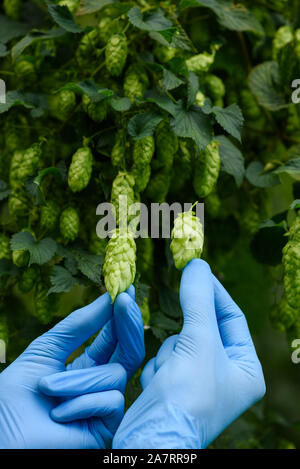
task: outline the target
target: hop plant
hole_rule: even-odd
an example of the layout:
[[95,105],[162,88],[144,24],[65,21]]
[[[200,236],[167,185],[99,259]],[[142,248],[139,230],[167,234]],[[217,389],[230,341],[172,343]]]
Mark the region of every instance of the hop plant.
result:
[[105,285],[113,303],[116,299],[117,295],[127,290],[134,280],[136,272],[136,246],[133,234],[131,232],[124,229],[115,229],[109,242],[108,242],[103,270]]
[[100,20],[98,25],[99,33],[99,37],[102,43],[105,44],[106,44],[109,39],[111,35],[112,18],[108,16],[102,16]]
[[195,72],[193,73],[198,73],[207,72],[210,68],[213,63],[214,63],[216,51],[219,49],[217,47],[213,47],[211,53],[206,52],[200,53],[202,54],[195,55],[190,58],[186,60],[186,64],[188,71]]
[[21,165],[23,158],[23,151],[18,150],[14,152],[11,161],[9,177],[11,188],[14,189],[20,187],[21,183],[18,173],[19,168]]
[[98,28],[93,28],[90,32],[86,33],[82,38],[76,51],[76,59],[79,65],[83,71],[90,71],[92,61],[97,58],[97,47],[100,40],[100,33]]
[[30,60],[24,58],[20,58],[22,59],[16,61],[15,66],[15,71],[16,77],[17,77],[21,87],[24,88],[29,86],[36,82],[37,77],[35,68],[34,63]]
[[[12,259],[14,264],[19,267],[23,267],[27,266],[30,258],[30,254],[29,254],[28,250],[13,250],[12,255]],[[23,227],[22,232],[29,232],[35,239],[35,235],[33,231],[29,228],[24,228]]]
[[54,200],[49,200],[46,205],[42,206],[41,211],[40,218],[40,222],[41,228],[49,232],[53,231],[56,228],[58,221],[60,213],[60,207],[56,201]]
[[132,173],[135,179],[135,189],[137,192],[141,192],[145,190],[150,179],[151,173],[151,168],[150,164],[155,150],[155,144],[153,136],[148,136],[136,141],[134,145],[133,154],[133,162]]
[[163,121],[158,127],[155,134],[156,157],[153,161],[153,165],[154,169],[165,168],[170,169],[173,164],[174,156],[178,149],[178,138],[171,129],[169,124]]
[[154,54],[161,63],[167,63],[175,57],[177,53],[177,49],[176,49],[172,47],[164,46],[159,43],[158,42],[153,51],[155,53]]
[[68,176],[68,184],[72,192],[79,192],[86,188],[89,183],[92,174],[93,156],[91,151],[89,147],[85,146],[85,147],[78,149],[76,153],[73,155],[71,164],[69,169]]
[[171,174],[169,168],[164,168],[152,176],[147,187],[146,195],[154,202],[158,203],[162,203],[165,201],[169,191],[171,179]]
[[22,5],[22,0],[4,0],[3,5],[4,11],[7,16],[14,20],[18,20],[20,17]]
[[10,240],[7,236],[2,233],[0,233],[0,259],[10,259],[11,257]]
[[224,97],[225,93],[225,86],[223,82],[220,78],[215,75],[210,74],[206,76],[205,83],[208,90],[208,94],[210,95],[213,100],[219,100],[219,99]]
[[74,14],[75,14],[79,7],[80,1],[81,0],[60,0],[58,4],[60,5],[58,6],[67,6],[71,13]]
[[191,159],[191,154],[188,142],[184,141],[179,141],[179,147],[180,151],[175,155],[171,183],[171,187],[172,193],[180,193],[185,185],[186,182],[190,179],[192,170]]
[[145,90],[148,86],[149,82],[147,74],[144,69],[140,66],[133,64],[127,70],[125,75],[123,87],[124,91],[124,95],[131,99],[133,102],[135,98],[142,98]]
[[288,304],[292,307],[299,310],[300,306],[300,218],[299,214],[291,227],[289,233],[289,240],[283,249],[284,282],[285,292]]
[[196,156],[195,167],[194,180],[193,182],[195,191],[198,197],[203,198],[207,197],[214,189],[218,179],[220,170],[221,162],[219,152],[219,143],[213,140],[206,148],[206,149]]
[[50,102],[50,109],[53,116],[62,121],[66,121],[71,115],[76,105],[76,96],[74,92],[69,90],[62,90],[56,94],[51,97]]
[[55,312],[54,307],[54,299],[53,295],[48,295],[49,288],[41,281],[39,281],[36,286],[35,295],[34,302],[35,300],[35,315],[38,320],[43,324],[48,324],[51,322],[54,312]]
[[[115,207],[117,224],[121,226],[124,222],[124,213],[127,213],[128,218],[128,209],[135,201],[134,187],[135,181],[133,176],[127,172],[123,171],[124,172],[119,172],[113,182],[111,194],[111,204]],[[121,204],[126,203],[126,207],[120,206],[120,201]],[[120,199],[121,195],[124,199]]]
[[175,265],[178,270],[183,270],[187,263],[193,259],[201,257],[204,238],[202,224],[191,208],[190,211],[181,213],[176,217],[171,235],[171,239],[172,239],[170,247],[172,252]]
[[99,102],[92,102],[92,100],[86,95],[84,95],[82,100],[83,108],[85,111],[94,122],[100,123],[107,118],[107,104],[106,100],[103,100]]
[[283,297],[278,305],[272,309],[270,315],[270,319],[271,323],[275,330],[282,332],[288,331],[293,325],[296,321],[298,315],[298,311],[290,306],[287,300],[285,295]]
[[115,141],[111,154],[111,161],[113,166],[118,169],[124,169],[125,163],[125,138],[126,132],[122,129],[117,132]]
[[107,43],[105,53],[105,59],[106,67],[111,76],[119,76],[122,72],[126,62],[127,56],[127,42],[125,34],[115,34],[110,37]]
[[66,241],[74,241],[77,237],[79,232],[80,224],[79,216],[77,210],[72,207],[67,207],[62,213],[60,217],[60,231],[63,237]]
[[24,192],[18,190],[14,190],[9,196],[8,205],[10,215],[14,218],[21,218],[25,216],[27,214],[28,210],[28,199],[24,193]]
[[20,182],[24,184],[28,178],[30,176],[35,174],[39,167],[42,154],[41,148],[40,144],[34,144],[29,148],[22,153],[23,156],[19,163],[19,167],[17,171],[17,177]]
[[5,145],[6,150],[10,153],[13,153],[14,151],[26,148],[29,144],[30,132],[27,118],[22,114],[18,114],[17,116],[13,115],[8,115],[5,121],[4,137]]
[[33,265],[23,271],[20,277],[18,284],[20,290],[24,293],[29,293],[33,288],[35,284],[36,284],[39,277],[39,270],[37,266]]
[[294,37],[292,28],[288,25],[284,25],[278,29],[273,40],[273,56],[274,60],[276,60],[278,53],[282,48],[288,44],[293,41]]

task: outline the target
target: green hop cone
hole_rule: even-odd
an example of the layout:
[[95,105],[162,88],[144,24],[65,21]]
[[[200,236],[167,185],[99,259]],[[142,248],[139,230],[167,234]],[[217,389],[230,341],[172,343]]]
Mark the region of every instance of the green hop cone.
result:
[[145,90],[149,84],[149,80],[147,74],[143,68],[136,64],[132,64],[127,70],[125,75],[123,88],[124,90],[124,95],[134,101],[135,98],[142,98]]
[[136,272],[136,246],[133,234],[130,231],[117,229],[113,233],[111,238],[107,245],[104,265],[103,270],[105,285],[113,303],[116,299],[117,295],[127,290],[134,280]]
[[155,135],[156,156],[153,160],[153,168],[156,169],[162,168],[166,168],[170,169],[172,167],[175,154],[178,149],[178,139],[170,127],[169,123],[163,122],[158,126]]
[[198,154],[195,162],[195,166],[194,179],[193,183],[194,185],[194,189],[198,197],[203,198],[207,197],[214,189],[218,179],[221,165],[221,162],[219,152],[219,143],[213,140],[206,148],[206,149]]
[[19,167],[17,171],[17,177],[20,182],[24,184],[29,176],[35,175],[40,165],[41,158],[42,154],[41,147],[39,144],[35,144],[23,152],[23,157],[20,162]]
[[22,6],[22,0],[4,0],[3,5],[4,11],[6,15],[10,18],[14,20],[18,20],[20,17]]
[[[13,250],[12,255],[12,259],[14,264],[18,267],[23,267],[27,266],[30,258],[30,254],[29,254],[28,250]],[[22,232],[29,232],[35,239],[35,235],[33,231],[29,228],[24,228],[23,227]]]
[[32,289],[36,283],[39,277],[39,270],[37,266],[33,265],[23,271],[20,277],[18,284],[20,290],[24,293],[29,293]]
[[162,203],[165,201],[169,191],[171,180],[171,174],[169,168],[164,168],[152,176],[149,183],[147,187],[146,195],[154,202],[158,203]]
[[112,20],[109,16],[104,17],[106,16],[102,17],[101,18],[98,25],[99,33],[99,37],[102,43],[102,44],[106,44],[109,39],[111,35],[111,32]]
[[24,59],[20,58],[22,59],[20,59],[16,61],[14,70],[19,83],[22,89],[29,86],[36,82],[37,78],[36,72],[34,64],[30,60]]
[[107,118],[107,111],[108,109],[106,100],[103,100],[99,102],[92,102],[90,98],[86,95],[84,95],[82,100],[83,108],[90,118],[94,121],[98,123],[100,123]]
[[135,179],[135,189],[138,193],[144,191],[147,186],[150,179],[151,173],[151,168],[150,164],[155,150],[155,144],[153,136],[147,136],[142,139],[135,141],[133,152],[133,162],[132,173]]
[[210,68],[213,63],[214,63],[216,51],[219,49],[216,45],[213,49],[212,47],[212,52],[210,53],[206,52],[200,53],[202,54],[195,55],[190,58],[186,60],[186,64],[188,71],[190,71],[196,73],[207,72]]
[[52,319],[55,312],[55,305],[56,307],[54,295],[48,295],[49,288],[42,282],[38,282],[36,286],[35,297],[34,296],[35,306],[35,315],[39,322],[45,325],[50,323]]
[[115,34],[111,36],[107,43],[105,53],[105,59],[106,67],[111,76],[119,76],[122,72],[126,62],[127,56],[127,42],[125,34]]
[[30,130],[27,118],[21,114],[15,115],[9,114],[5,121],[4,135],[5,147],[8,152],[12,153],[17,150],[23,149],[27,147],[29,143],[30,135]]
[[77,238],[79,231],[80,223],[79,216],[77,210],[71,207],[69,207],[63,211],[60,217],[60,231],[63,237],[66,241],[73,241]]
[[134,178],[132,175],[124,171],[123,172],[119,172],[113,182],[111,194],[111,204],[115,207],[116,213],[116,220],[118,225],[122,225],[124,222],[124,213],[127,213],[127,219],[128,217],[128,209],[131,205],[135,203],[135,196],[133,188],[135,183]]
[[292,28],[288,25],[284,25],[278,29],[273,40],[273,57],[276,61],[279,51],[283,48],[288,44],[293,41],[294,37]]
[[289,330],[293,326],[296,321],[299,312],[288,304],[286,297],[284,296],[279,304],[271,310],[270,319],[271,323],[275,330],[279,332],[284,332]]
[[50,109],[52,116],[64,122],[71,116],[74,109],[76,105],[76,96],[74,92],[69,90],[63,90],[50,97]]
[[284,268],[284,284],[287,301],[290,306],[291,307],[299,310],[300,306],[300,215],[298,215],[294,223],[291,227],[289,233],[289,240],[283,249],[283,258],[282,260]]
[[195,101],[198,106],[202,107],[204,105],[206,97],[203,93],[199,90],[196,95]]
[[126,132],[122,129],[117,132],[114,145],[112,149],[111,156],[111,161],[113,166],[118,169],[124,169],[125,165],[125,153],[126,149],[125,148],[126,142],[125,138]]
[[40,222],[41,228],[49,232],[53,231],[56,228],[58,221],[60,213],[60,207],[57,202],[53,200],[49,200],[46,205],[42,206],[41,211],[40,218]]
[[24,192],[18,190],[14,190],[9,196],[8,205],[10,215],[14,218],[23,218],[28,212],[28,199]]
[[99,32],[98,28],[94,28],[83,36],[76,51],[76,59],[79,65],[83,71],[89,71],[91,67],[91,62],[97,58],[97,47],[99,43],[100,39]]
[[199,219],[191,209],[190,211],[181,213],[176,217],[171,235],[172,241],[170,247],[172,252],[175,265],[178,270],[183,270],[187,263],[193,259],[201,257],[204,238],[202,225]]
[[16,189],[22,185],[22,181],[20,181],[18,173],[19,168],[21,165],[23,158],[23,151],[19,150],[18,150],[14,152],[14,153],[11,160],[10,169],[9,175],[10,185],[12,189]]
[[64,6],[68,7],[68,8],[72,14],[75,14],[79,7],[80,1],[81,0],[60,0],[58,4],[60,6]]
[[176,49],[172,47],[164,46],[159,43],[157,43],[153,51],[159,62],[163,63],[167,63],[174,58],[177,53],[177,49]]
[[0,234],[0,259],[11,259],[11,258],[10,239],[5,235],[1,233]]
[[219,99],[224,97],[225,93],[225,87],[223,82],[220,78],[215,75],[210,74],[206,76],[205,81],[206,86],[208,90],[208,94],[210,95],[213,100],[219,100]]
[[73,155],[71,164],[69,169],[68,176],[68,184],[73,193],[79,192],[87,187],[91,178],[93,162],[93,156],[91,151],[88,147],[84,147],[77,150],[77,152]]

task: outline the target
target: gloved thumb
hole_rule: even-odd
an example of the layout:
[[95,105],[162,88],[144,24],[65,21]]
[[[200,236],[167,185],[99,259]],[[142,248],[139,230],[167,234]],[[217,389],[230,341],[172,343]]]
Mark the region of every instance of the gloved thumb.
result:
[[218,330],[214,302],[214,294],[213,277],[209,266],[205,261],[198,259],[193,259],[184,269],[182,275],[180,289],[180,302],[184,318],[184,323],[182,331],[180,335],[180,339],[185,338],[197,344],[201,342],[208,337],[212,337]]

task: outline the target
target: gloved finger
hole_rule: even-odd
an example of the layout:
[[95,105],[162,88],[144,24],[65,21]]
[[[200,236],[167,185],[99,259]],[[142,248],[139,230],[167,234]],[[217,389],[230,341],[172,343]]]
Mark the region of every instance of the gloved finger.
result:
[[180,289],[180,302],[184,318],[184,323],[183,328],[180,334],[180,344],[183,338],[188,338],[190,345],[195,344],[198,346],[202,341],[207,339],[216,333],[217,329],[217,325],[214,302],[214,292],[212,274],[209,266],[205,261],[198,259],[193,259],[184,269],[182,275]]
[[152,380],[156,372],[155,366],[155,362],[156,358],[154,357],[148,361],[144,368],[140,378],[140,382],[143,390],[145,390],[145,389]]
[[111,363],[120,363],[125,368],[129,380],[143,362],[145,356],[144,333],[144,328],[141,313],[135,301],[126,293],[122,293],[117,298],[114,305],[114,315],[113,320],[115,325],[115,329],[118,341],[117,347],[110,360]]
[[155,361],[155,369],[156,371],[169,359],[173,352],[177,343],[178,335],[174,335],[169,337],[164,341],[157,354]]
[[121,421],[124,414],[124,410],[125,402],[123,394],[117,390],[112,390],[110,391],[106,391],[82,395],[69,400],[62,403],[50,411],[51,418],[57,422],[64,423],[79,420],[100,417],[107,428],[113,434],[117,429]]
[[112,390],[116,389],[123,393],[125,392],[125,389],[127,377],[126,372],[122,366],[118,364],[109,364],[80,370],[72,370],[53,374],[42,378],[39,383],[39,390],[44,394],[49,396],[64,397],[71,397],[86,394]]
[[71,353],[86,341],[90,337],[102,328],[112,317],[112,307],[110,298],[107,292],[92,303],[85,307],[75,311],[54,327],[34,341],[29,347],[30,353],[34,353],[59,360],[64,363]]
[[215,302],[215,306],[218,324],[222,342],[225,348],[226,349],[233,347],[232,352],[237,351],[237,345],[239,350],[239,356],[243,347],[245,347],[245,353],[249,354],[249,348],[254,350],[254,346],[250,334],[245,316],[216,277],[213,276]]
[[[108,362],[116,347],[117,343],[117,337],[115,329],[115,325],[113,319],[105,325],[89,348],[87,352],[89,357],[94,360],[98,364],[103,364]],[[132,284],[127,291],[128,295],[135,301],[135,289]]]

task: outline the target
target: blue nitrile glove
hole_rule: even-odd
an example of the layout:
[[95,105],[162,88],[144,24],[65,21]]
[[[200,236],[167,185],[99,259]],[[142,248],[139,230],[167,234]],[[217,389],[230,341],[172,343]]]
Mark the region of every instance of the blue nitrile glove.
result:
[[266,391],[262,370],[253,345],[244,315],[219,282],[212,274],[207,263],[201,260],[193,260],[185,268],[182,275],[180,291],[180,300],[184,318],[184,325],[181,333],[166,340],[156,356],[146,365],[141,378],[143,392],[127,412],[113,440],[113,448],[176,449],[188,449],[205,448],[231,423],[242,413],[262,397]]
[[[139,367],[144,358],[144,343],[143,324],[140,312],[134,300],[134,291],[132,286],[127,293],[120,294],[113,307],[107,292],[91,304],[74,312],[52,329],[35,340],[16,361],[3,371],[0,377],[0,448],[48,448],[52,449],[71,448],[75,449],[94,448],[104,448],[111,445],[112,438],[123,416],[124,408],[124,392],[127,378]],[[101,328],[103,328],[91,346],[86,349],[85,353],[66,368],[65,363],[70,354]]]

